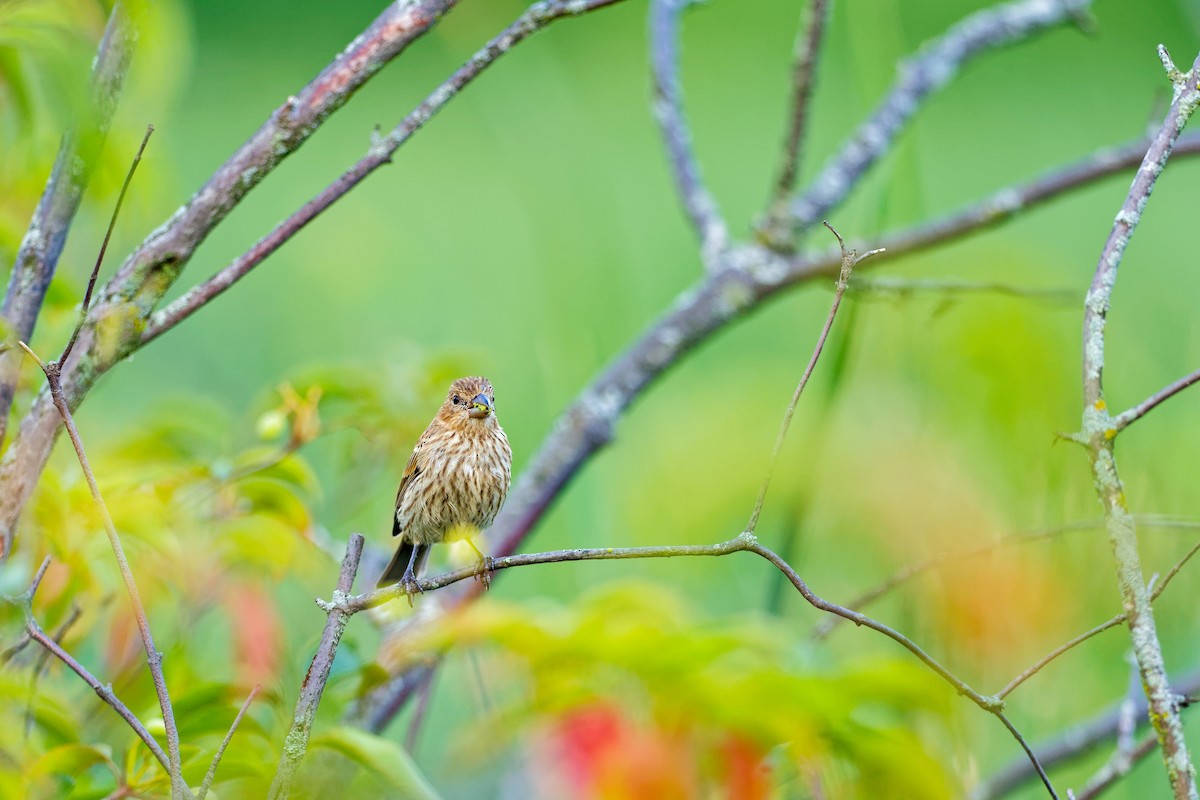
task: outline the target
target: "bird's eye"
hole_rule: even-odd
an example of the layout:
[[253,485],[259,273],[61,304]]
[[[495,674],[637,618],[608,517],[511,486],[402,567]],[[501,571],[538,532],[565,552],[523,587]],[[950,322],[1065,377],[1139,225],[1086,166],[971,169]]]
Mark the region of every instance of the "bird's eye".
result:
[[452,403],[456,405],[457,405],[461,404],[461,400],[459,395],[455,393],[452,397]]

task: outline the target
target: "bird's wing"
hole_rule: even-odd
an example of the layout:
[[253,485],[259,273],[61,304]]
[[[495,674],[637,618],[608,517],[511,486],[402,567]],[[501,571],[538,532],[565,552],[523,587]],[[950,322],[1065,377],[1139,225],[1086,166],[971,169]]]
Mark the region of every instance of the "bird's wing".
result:
[[[403,472],[396,497],[395,510],[399,510],[404,493],[411,483],[412,479],[421,473],[420,458],[424,436],[422,440],[418,442]],[[394,513],[393,518],[393,537],[402,533],[398,519]]]

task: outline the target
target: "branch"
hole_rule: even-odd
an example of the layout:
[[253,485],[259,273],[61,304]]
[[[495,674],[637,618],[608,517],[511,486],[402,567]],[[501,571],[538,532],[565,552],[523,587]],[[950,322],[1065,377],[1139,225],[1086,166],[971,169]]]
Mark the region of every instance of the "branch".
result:
[[1119,748],[1104,766],[1091,777],[1080,791],[1073,795],[1074,800],[1089,800],[1098,796],[1127,774],[1134,765],[1156,750],[1158,743],[1155,733],[1150,732],[1128,752]]
[[252,702],[260,691],[262,687],[256,684],[251,690],[230,726],[226,734],[214,755],[210,766],[196,795],[196,800],[204,800],[215,778],[216,771],[227,747]]
[[834,299],[827,317],[806,367],[786,409],[768,464],[767,470],[745,531],[755,533],[773,472],[778,461],[784,442],[798,403],[819,359],[848,286],[853,268],[862,261],[884,251],[872,250],[859,255],[856,251],[847,249],[842,238],[826,220],[825,225],[837,239],[841,254],[841,268],[836,285]]
[[774,203],[781,203],[794,188],[800,167],[803,141],[807,129],[808,111],[815,82],[816,68],[824,38],[824,30],[829,10],[829,0],[812,0],[805,7],[800,32],[797,36],[792,77],[793,84],[792,107],[782,161],[775,184]]
[[134,174],[140,162],[150,137],[155,129],[149,125],[127,173],[120,190],[104,236],[82,300],[79,319],[57,363],[64,363],[70,356],[87,316],[96,282],[123,202]]
[[[80,345],[62,365],[62,388],[69,407],[75,408],[99,376],[138,345],[140,324],[158,304],[206,237],[276,166],[299,147],[374,74],[435,24],[459,0],[413,0],[392,3],[337,58],[295,96],[290,96],[172,217],[155,230],[128,258],[104,288],[79,335]],[[37,395],[0,467],[0,563],[11,553],[16,523],[40,475],[58,431],[55,410],[48,391]],[[96,326],[106,320],[121,332],[109,346],[98,347]],[[11,386],[6,399],[2,368],[8,356],[0,353],[0,419],[6,418],[11,404]],[[129,320],[131,310],[139,319],[138,324]]]
[[[1099,520],[1087,520],[1063,524],[1038,531],[1023,533],[955,552],[938,554],[901,569],[876,586],[866,591],[846,604],[849,608],[860,610],[913,579],[933,570],[967,559],[983,556],[1005,547],[1036,542],[1057,537],[1065,533],[1100,528],[1104,523]],[[1171,528],[1189,530],[1200,529],[1200,522],[1143,515],[1137,517],[1137,524],[1151,528]],[[821,640],[828,636],[841,620],[834,616],[813,628],[812,639]],[[1179,563],[1168,576],[1169,580],[1184,561]]]
[[26,634],[75,673],[109,706],[121,717],[167,771],[171,772],[171,764],[167,755],[137,717],[114,694],[110,685],[104,685],[79,662],[66,652],[55,638],[47,635],[37,622],[32,610],[32,600],[51,561],[48,555],[43,561],[30,586],[23,594],[11,601],[20,606],[24,614]]
[[[64,136],[48,181],[18,251],[0,313],[6,321],[13,338],[26,341],[30,339],[70,228],[107,136],[129,66],[137,34],[122,2],[113,5],[93,66],[90,105],[85,115]],[[15,347],[0,353],[0,445],[4,440],[22,357]],[[0,539],[0,561],[5,557],[7,541]]]
[[980,11],[965,18],[937,38],[925,44],[918,53],[900,63],[898,80],[879,106],[830,160],[810,185],[810,189],[791,202],[791,229],[801,235],[841,203],[874,163],[890,149],[901,131],[926,99],[953,79],[960,68],[972,58],[990,50],[1027,40],[1034,34],[1080,17],[1090,5],[1090,0],[1018,0]]
[[1113,420],[1115,429],[1119,432],[1138,420],[1158,405],[1200,380],[1200,369],[1167,386],[1138,405],[1116,416]]
[[613,4],[621,0],[583,0],[577,3],[566,0],[548,0],[533,5],[520,17],[473,55],[467,62],[436,89],[385,136],[377,138],[366,155],[244,253],[217,273],[162,309],[152,314],[137,346],[146,344],[177,325],[233,285],[378,168],[391,162],[393,154],[467,85],[500,57],[521,41],[561,17],[577,15]]
[[[1003,714],[1004,702],[997,697],[983,695],[971,687],[902,633],[861,613],[828,601],[817,595],[788,563],[773,551],[760,543],[753,533],[746,531],[727,541],[711,545],[681,545],[617,548],[570,549],[495,558],[490,564],[480,563],[417,581],[417,590],[426,593],[490,572],[531,565],[591,560],[617,560],[649,558],[717,557],[739,552],[752,552],[768,561],[784,575],[809,604],[821,611],[839,616],[880,633],[904,647],[944,681],[983,710],[998,717],[1035,763],[1036,759],[1024,739]],[[321,608],[332,615],[336,612],[347,617],[407,595],[405,585],[398,583],[353,596],[337,593],[328,602],[317,600]],[[1036,771],[1041,775],[1051,797],[1057,797],[1041,766],[1034,763]]]
[[1179,135],[1200,100],[1200,54],[1187,75],[1178,75],[1161,44],[1158,51],[1176,85],[1175,97],[1161,127],[1154,136],[1102,250],[1086,300],[1083,327],[1083,386],[1084,406],[1082,430],[1077,440],[1086,443],[1098,498],[1102,505],[1117,567],[1117,579],[1144,688],[1174,797],[1197,798],[1195,769],[1189,756],[1177,706],[1170,690],[1147,587],[1143,578],[1134,520],[1127,506],[1124,488],[1116,467],[1113,441],[1118,431],[1114,418],[1108,414],[1102,386],[1106,320],[1117,272],[1125,249],[1141,217],[1147,201]]
[[[1032,748],[1043,766],[1049,768],[1088,754],[1101,744],[1115,737],[1125,715],[1124,700],[1094,717],[1069,728],[1050,739],[1034,744]],[[971,800],[993,800],[1006,796],[1036,775],[1026,758],[1015,758],[977,786],[970,794]],[[1174,687],[1181,696],[1200,690],[1200,670],[1185,677]],[[1139,694],[1135,698],[1135,719],[1140,727],[1148,724],[1146,699]]]
[[704,185],[691,143],[691,134],[682,109],[682,93],[678,76],[679,16],[694,0],[652,0],[650,7],[650,42],[654,92],[654,110],[672,169],[677,192],[699,238],[702,261],[710,272],[718,268],[720,254],[729,244],[728,230],[713,197]]
[[191,795],[182,778],[178,731],[162,667],[162,655],[155,646],[144,605],[110,513],[100,491],[61,388],[58,363],[45,364],[22,340],[18,345],[37,362],[44,373],[55,405],[74,448],[94,502],[99,511],[132,606],[161,710],[168,747],[169,769],[174,800]]
[[292,779],[306,752],[313,722],[336,655],[336,651],[350,615],[339,602],[351,592],[365,541],[360,534],[354,533],[349,539],[332,602],[326,606],[327,620],[321,640],[301,687],[291,728],[286,736],[277,771],[268,794],[269,800],[285,800],[289,796]]

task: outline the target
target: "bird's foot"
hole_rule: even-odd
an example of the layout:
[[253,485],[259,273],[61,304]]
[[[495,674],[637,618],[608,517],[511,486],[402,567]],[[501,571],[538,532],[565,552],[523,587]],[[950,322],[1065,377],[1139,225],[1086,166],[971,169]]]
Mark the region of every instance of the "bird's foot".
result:
[[481,567],[481,571],[478,572],[475,577],[482,585],[485,591],[491,588],[490,587],[493,573],[495,569],[495,560],[491,556],[481,555],[477,566]]
[[414,594],[424,592],[411,567],[406,570],[399,582],[411,608],[414,605],[413,600]]

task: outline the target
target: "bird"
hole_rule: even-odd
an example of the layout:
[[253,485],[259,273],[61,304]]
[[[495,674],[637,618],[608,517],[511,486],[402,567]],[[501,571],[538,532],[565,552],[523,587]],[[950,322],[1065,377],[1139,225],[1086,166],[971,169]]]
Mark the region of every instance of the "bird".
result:
[[[512,451],[508,439],[497,418],[494,387],[486,377],[472,376],[453,381],[438,412],[418,440],[402,474],[396,497],[392,536],[402,538],[399,547],[376,585],[382,587],[400,582],[411,603],[413,590],[421,591],[417,579],[432,544],[444,541],[451,532],[463,532],[485,566],[491,565],[469,536],[490,526],[502,506],[511,482]],[[485,588],[488,582],[486,569],[482,574]]]

